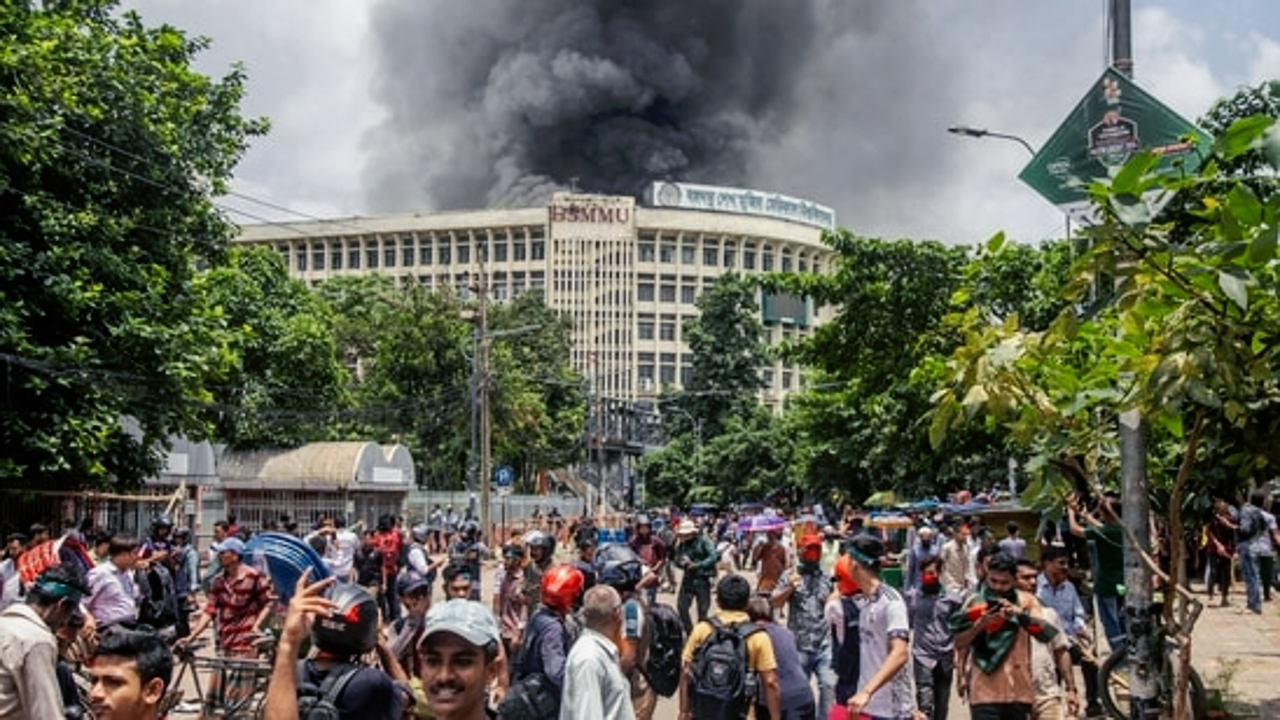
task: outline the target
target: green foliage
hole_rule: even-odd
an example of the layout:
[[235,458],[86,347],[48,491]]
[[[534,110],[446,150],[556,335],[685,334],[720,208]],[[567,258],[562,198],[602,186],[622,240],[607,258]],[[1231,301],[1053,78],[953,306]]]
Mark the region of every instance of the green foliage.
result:
[[206,312],[225,323],[234,364],[222,385],[211,388],[215,403],[210,420],[217,439],[240,450],[267,447],[292,447],[324,438],[334,413],[344,405],[347,376],[338,356],[333,327],[333,314],[327,305],[302,282],[291,279],[279,254],[268,248],[232,248],[227,265],[210,269],[195,277],[194,289]]
[[[196,259],[219,262],[232,229],[213,208],[211,196],[223,192],[250,137],[264,132],[265,124],[239,115],[244,78],[239,69],[216,81],[194,72],[190,64],[205,44],[171,27],[147,28],[136,15],[114,16],[115,3],[105,0],[60,3],[7,3],[0,17],[0,265],[0,351],[8,356],[0,444],[0,478],[6,485],[57,488],[109,484],[132,486],[159,467],[157,448],[171,432],[200,437],[209,429],[201,410],[212,399],[204,383],[223,379],[235,365],[219,319],[201,307],[191,287]],[[123,417],[136,418],[140,437],[125,432]]]

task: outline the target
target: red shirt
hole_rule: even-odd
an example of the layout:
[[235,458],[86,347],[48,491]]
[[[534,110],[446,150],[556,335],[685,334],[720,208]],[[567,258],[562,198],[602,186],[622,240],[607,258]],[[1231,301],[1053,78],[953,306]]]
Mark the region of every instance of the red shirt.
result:
[[250,566],[242,566],[238,576],[229,580],[225,571],[215,577],[204,611],[215,618],[216,622],[218,647],[225,651],[253,649],[253,628],[260,613],[270,603],[271,597],[267,580],[260,572]]
[[375,546],[383,557],[383,572],[389,578],[394,578],[397,572],[402,540],[398,531],[377,532],[374,540]]

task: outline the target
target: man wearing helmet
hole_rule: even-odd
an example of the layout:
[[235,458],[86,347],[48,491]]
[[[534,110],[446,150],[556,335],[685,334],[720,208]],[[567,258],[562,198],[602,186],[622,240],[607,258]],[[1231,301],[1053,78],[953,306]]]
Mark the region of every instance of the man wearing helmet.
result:
[[[389,675],[374,668],[358,664],[357,658],[378,647],[379,615],[377,601],[360,586],[348,583],[335,584],[336,577],[308,585],[309,571],[303,575],[289,604],[278,647],[267,697],[264,716],[268,720],[296,720],[309,702],[319,699],[331,699],[340,719],[399,720],[405,703],[406,691],[397,687]],[[308,633],[317,652],[314,657],[297,664],[296,659]]]
[[531,612],[537,607],[541,600],[541,580],[546,571],[551,567],[554,560],[556,541],[553,535],[536,530],[527,534],[524,541],[528,548],[529,554],[529,562],[525,565],[524,578],[524,590],[527,606]]
[[[400,574],[400,578],[405,582],[420,580],[424,581],[429,589],[434,583],[438,569],[444,562],[443,558],[432,562],[425,544],[430,536],[426,524],[418,523],[411,528],[410,535],[410,545],[406,555],[406,564]],[[428,608],[430,603],[430,592],[427,597]]]
[[650,572],[642,579],[639,587],[644,590],[647,601],[651,604],[655,602],[661,576],[667,561],[667,547],[652,531],[651,518],[646,514],[640,514],[636,517],[634,534],[629,545]]
[[450,563],[464,564],[474,580],[470,600],[481,601],[480,586],[480,565],[482,560],[487,554],[488,550],[480,539],[480,529],[478,523],[473,520],[467,520],[462,525],[460,531],[460,539],[451,546],[449,554]]
[[[571,641],[565,619],[578,602],[583,591],[584,579],[580,570],[572,565],[554,565],[541,578],[541,606],[532,616],[526,626],[521,664],[513,679],[524,684],[536,683],[546,688],[551,696],[544,699],[552,717],[558,715],[564,679],[566,657]],[[520,693],[513,693],[507,697],[519,697]]]

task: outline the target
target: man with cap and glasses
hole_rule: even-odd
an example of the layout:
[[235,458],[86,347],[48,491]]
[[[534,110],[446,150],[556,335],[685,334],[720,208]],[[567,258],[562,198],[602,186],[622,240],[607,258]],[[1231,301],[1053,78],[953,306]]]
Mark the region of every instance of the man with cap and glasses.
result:
[[689,613],[691,603],[696,599],[699,622],[706,620],[710,607],[711,583],[715,576],[719,555],[710,539],[700,532],[692,520],[687,518],[681,521],[677,529],[677,542],[672,555],[672,563],[683,571],[677,602],[677,610],[686,633],[691,632],[694,625]]
[[28,591],[25,602],[13,604],[0,612],[0,720],[16,720],[30,718],[63,718],[64,707],[57,679],[58,644],[55,635],[79,615],[79,604],[89,590],[78,573],[68,566],[55,566],[42,573]]

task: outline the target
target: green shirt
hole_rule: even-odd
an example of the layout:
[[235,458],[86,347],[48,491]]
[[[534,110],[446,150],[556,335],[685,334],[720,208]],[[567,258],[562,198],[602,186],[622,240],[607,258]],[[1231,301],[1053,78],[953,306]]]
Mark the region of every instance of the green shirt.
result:
[[1084,529],[1084,539],[1090,543],[1091,551],[1094,595],[1111,597],[1120,595],[1118,587],[1124,584],[1123,531],[1119,524],[1110,523],[1100,526],[1092,526]]
[[690,540],[678,543],[673,551],[673,563],[680,568],[682,558],[688,556],[693,563],[685,572],[691,578],[713,578],[716,573],[716,565],[720,559],[713,543],[707,536],[699,534]]

